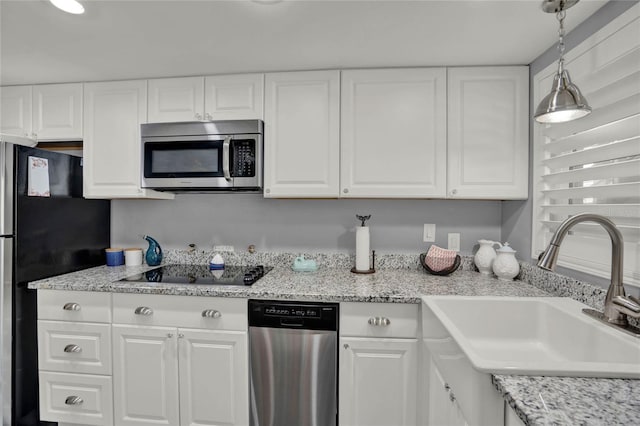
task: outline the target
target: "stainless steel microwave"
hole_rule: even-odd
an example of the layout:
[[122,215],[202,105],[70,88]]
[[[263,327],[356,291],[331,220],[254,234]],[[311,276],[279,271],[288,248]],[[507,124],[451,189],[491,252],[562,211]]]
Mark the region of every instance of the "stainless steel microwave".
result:
[[179,192],[186,191],[231,191],[235,190],[250,191],[261,190],[263,183],[263,122],[259,120],[226,120],[224,121],[197,122],[153,123],[141,125],[142,154],[142,168],[141,187],[155,190]]

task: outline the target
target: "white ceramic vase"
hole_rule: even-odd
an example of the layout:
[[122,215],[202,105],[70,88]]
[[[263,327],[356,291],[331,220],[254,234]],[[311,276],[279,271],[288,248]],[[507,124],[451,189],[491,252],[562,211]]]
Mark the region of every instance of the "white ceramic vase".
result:
[[511,248],[508,243],[504,243],[504,245],[496,251],[497,255],[493,262],[493,271],[498,278],[502,280],[511,280],[517,276],[520,270],[518,261],[515,256],[516,251]]
[[494,260],[496,257],[496,252],[493,247],[496,244],[500,245],[500,243],[489,240],[483,240],[478,240],[480,247],[476,253],[474,257],[474,262],[480,273],[488,275],[492,273],[492,268]]

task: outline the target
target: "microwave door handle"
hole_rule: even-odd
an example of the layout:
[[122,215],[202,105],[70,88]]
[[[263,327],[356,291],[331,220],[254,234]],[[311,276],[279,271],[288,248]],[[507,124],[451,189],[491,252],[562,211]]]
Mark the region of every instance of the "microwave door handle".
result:
[[231,181],[230,168],[230,145],[232,136],[226,136],[223,143],[223,152],[222,165],[224,177],[227,181]]

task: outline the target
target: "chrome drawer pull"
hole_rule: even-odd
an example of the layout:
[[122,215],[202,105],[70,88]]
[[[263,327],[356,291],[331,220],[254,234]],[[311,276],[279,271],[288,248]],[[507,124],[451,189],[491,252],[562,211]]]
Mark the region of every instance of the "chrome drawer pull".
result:
[[384,317],[370,317],[368,321],[369,324],[375,326],[386,326],[390,325],[391,321],[388,318]]
[[83,403],[84,402],[82,398],[78,396],[70,396],[66,398],[65,403],[67,405],[79,405]]
[[134,312],[137,315],[149,316],[153,314],[153,310],[151,308],[142,306],[141,307],[137,307]]
[[82,348],[79,346],[74,344],[70,344],[66,346],[65,345],[64,352],[69,353],[78,353],[82,352]]
[[79,311],[81,308],[79,304],[78,303],[68,302],[70,303],[66,303],[63,307],[63,310],[72,311]]
[[216,319],[221,317],[221,313],[219,311],[211,309],[207,309],[203,311],[202,312],[202,317],[207,318],[212,318]]

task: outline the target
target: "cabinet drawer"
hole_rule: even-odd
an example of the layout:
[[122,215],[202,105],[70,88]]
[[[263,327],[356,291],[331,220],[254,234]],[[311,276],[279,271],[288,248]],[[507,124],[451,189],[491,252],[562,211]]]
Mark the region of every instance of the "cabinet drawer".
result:
[[177,296],[113,293],[113,323],[146,325],[199,328],[206,329],[247,331],[247,300],[238,298],[203,297],[193,296]]
[[103,376],[47,372],[40,372],[39,377],[40,416],[41,420],[90,425],[113,425],[112,383],[111,377]]
[[107,323],[111,322],[111,293],[97,292],[73,291],[47,290],[38,290],[37,294],[38,298],[38,319],[49,320],[75,321],[86,322],[103,322]]
[[38,320],[38,355],[39,369],[64,372],[102,374],[111,375],[111,326],[107,324],[85,323],[78,323]]
[[418,304],[368,303],[349,303],[340,304],[340,335],[345,336],[376,337],[416,338],[418,334]]

